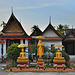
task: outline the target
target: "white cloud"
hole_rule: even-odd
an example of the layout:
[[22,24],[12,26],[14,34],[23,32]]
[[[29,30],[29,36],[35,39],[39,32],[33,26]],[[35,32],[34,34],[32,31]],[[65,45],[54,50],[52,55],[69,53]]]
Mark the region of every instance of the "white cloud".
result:
[[28,7],[16,7],[15,9],[19,10],[30,9],[36,9],[41,7],[33,6],[35,7],[30,6]]
[[41,8],[48,7],[56,5],[56,3],[49,3],[51,4],[45,3],[47,4],[38,5],[40,6],[34,6],[22,7],[16,7],[15,9],[19,10],[30,9],[36,9]]
[[42,6],[45,7],[57,5],[57,3],[50,3],[52,4],[47,3]]

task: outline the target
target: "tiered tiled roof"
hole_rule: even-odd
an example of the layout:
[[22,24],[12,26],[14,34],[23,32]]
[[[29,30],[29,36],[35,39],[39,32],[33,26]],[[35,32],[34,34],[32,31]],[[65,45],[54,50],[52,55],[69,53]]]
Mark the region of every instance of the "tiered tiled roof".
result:
[[0,35],[0,39],[31,39],[24,30],[21,24],[16,18],[13,13],[13,11],[7,23],[5,28],[1,31],[4,33]]

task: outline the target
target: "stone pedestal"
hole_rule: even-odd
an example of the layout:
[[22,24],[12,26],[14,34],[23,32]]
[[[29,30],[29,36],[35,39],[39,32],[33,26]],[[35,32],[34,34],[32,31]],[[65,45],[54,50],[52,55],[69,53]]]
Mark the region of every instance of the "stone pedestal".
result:
[[40,67],[39,68],[39,69],[43,69],[46,68],[46,64],[45,66],[43,59],[41,58],[43,57],[39,58],[38,59],[36,68]]
[[30,67],[26,64],[30,61],[25,57],[18,57],[17,62],[18,63],[17,67],[23,68],[27,68]]

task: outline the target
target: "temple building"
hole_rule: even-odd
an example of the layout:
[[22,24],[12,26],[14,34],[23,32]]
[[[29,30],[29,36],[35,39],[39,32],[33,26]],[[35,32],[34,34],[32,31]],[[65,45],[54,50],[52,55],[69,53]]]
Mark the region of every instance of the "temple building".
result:
[[68,53],[70,55],[75,55],[75,29],[69,29],[68,33],[63,37],[63,44],[65,48],[66,53]]
[[[46,38],[42,41],[45,46],[53,47],[51,46],[58,44],[62,45],[62,37],[54,28],[51,23],[51,22],[50,20],[49,24],[43,32],[42,35],[43,36]],[[61,49],[62,51],[62,48]]]
[[27,45],[28,45],[29,38],[30,39],[31,39],[27,34],[23,28],[21,24],[16,18],[13,13],[13,11],[7,23],[5,28],[1,31],[0,36],[0,59],[2,55],[5,57],[7,52],[7,48],[13,43],[17,43],[22,44],[23,43]]

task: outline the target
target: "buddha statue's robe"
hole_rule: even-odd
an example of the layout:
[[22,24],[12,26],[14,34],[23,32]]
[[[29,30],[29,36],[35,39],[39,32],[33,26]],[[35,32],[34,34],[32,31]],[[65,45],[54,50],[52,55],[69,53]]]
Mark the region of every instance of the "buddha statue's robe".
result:
[[37,55],[39,55],[39,57],[43,57],[41,56],[45,53],[43,53],[43,49],[44,45],[40,42],[42,41],[40,39],[39,42],[37,46]]

